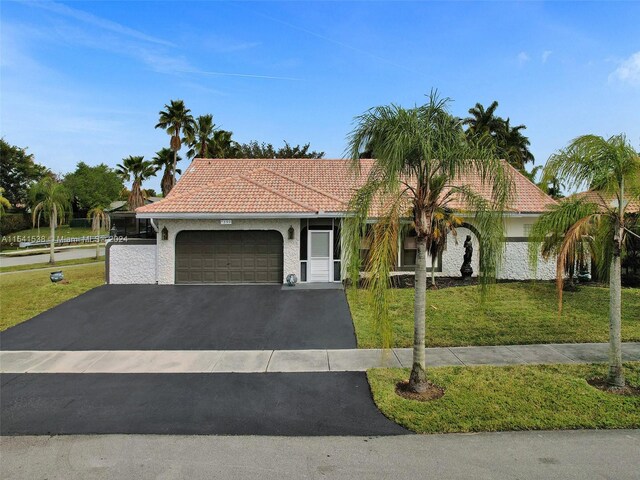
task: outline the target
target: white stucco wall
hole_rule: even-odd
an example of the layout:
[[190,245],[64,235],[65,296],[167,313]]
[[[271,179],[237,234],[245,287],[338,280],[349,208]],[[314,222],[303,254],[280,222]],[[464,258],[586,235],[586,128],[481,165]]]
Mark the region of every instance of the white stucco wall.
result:
[[[523,241],[506,242],[504,256],[501,268],[496,278],[503,279],[520,280],[531,279],[550,280],[555,278],[555,261],[546,261],[539,257],[535,275],[529,264],[528,242]],[[472,242],[474,249],[472,260],[473,276],[477,276],[479,269],[479,245],[475,234],[466,228],[458,228],[458,245],[455,244],[455,240],[450,234],[447,243],[447,248],[442,257],[442,272],[437,272],[435,276],[459,276],[464,254],[464,240],[469,233],[472,237]],[[513,235],[513,237],[521,237],[525,235]]]
[[[156,221],[160,232],[165,226],[168,231],[168,240],[158,239],[158,284],[173,284],[175,280],[175,240],[178,233],[185,230],[274,230],[282,233],[284,250],[283,265],[283,283],[287,274],[294,273],[300,278],[300,263],[299,259],[300,237],[300,221],[296,219],[233,219],[231,224],[221,224],[221,220],[162,220]],[[291,225],[295,231],[293,240],[288,240],[288,230]]]
[[156,244],[112,243],[107,245],[108,250],[109,274],[108,282],[111,284],[154,284],[156,281]]

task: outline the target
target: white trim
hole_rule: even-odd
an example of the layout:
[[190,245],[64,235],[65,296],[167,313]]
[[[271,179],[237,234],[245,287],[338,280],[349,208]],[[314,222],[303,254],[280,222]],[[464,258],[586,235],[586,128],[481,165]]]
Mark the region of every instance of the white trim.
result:
[[325,281],[330,282],[334,282],[334,267],[333,244],[333,229],[329,230],[319,229],[315,229],[313,230],[307,229],[307,270],[306,275],[307,279],[305,283],[323,283],[310,281],[310,274],[311,266],[310,262],[311,258],[311,246],[312,242],[311,239],[313,233],[329,233],[329,246],[328,244],[329,255],[328,259],[329,263],[329,278]]
[[[332,212],[300,213],[292,213],[286,212],[276,213],[198,213],[194,212],[180,213],[169,213],[165,212],[159,213],[144,213],[136,213],[136,218],[141,219],[173,219],[177,220],[182,219],[195,220],[200,219],[204,220],[211,219],[271,219],[290,218],[294,219],[311,218],[345,218],[351,215],[349,212]],[[533,213],[505,212],[502,216],[509,217],[538,217],[544,212]],[[367,223],[374,223],[380,218],[376,217],[368,217]],[[472,219],[474,214],[462,216],[466,219]],[[407,216],[406,221],[411,220]]]
[[285,218],[289,219],[312,218],[330,218],[337,217],[341,218],[347,215],[343,212],[294,213],[146,213],[136,213],[136,217],[140,219],[147,219],[196,220],[223,219],[280,219]]

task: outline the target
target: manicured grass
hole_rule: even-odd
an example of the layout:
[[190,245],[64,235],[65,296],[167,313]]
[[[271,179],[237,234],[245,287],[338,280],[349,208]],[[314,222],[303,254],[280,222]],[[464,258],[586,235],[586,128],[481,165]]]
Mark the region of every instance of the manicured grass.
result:
[[[72,228],[67,225],[63,225],[55,228],[55,233],[56,237],[63,237],[68,238],[72,237],[93,236],[95,235],[91,228],[79,227]],[[22,237],[44,237],[44,240],[49,239],[50,233],[49,227],[40,227],[40,229],[34,228],[20,231],[5,235],[4,236],[9,238]],[[108,232],[101,232],[102,236]]]
[[20,265],[5,267],[0,267],[0,273],[8,272],[25,271],[36,269],[51,268],[56,268],[66,266],[78,265],[97,262],[105,262],[105,256],[101,256],[97,259],[93,257],[89,258],[76,259],[59,261],[53,266],[48,263],[40,263],[24,265]]
[[[484,304],[480,303],[478,288],[474,286],[448,288],[427,292],[426,343],[428,347],[449,346],[589,342],[608,342],[608,313],[609,297],[607,288],[583,286],[576,292],[565,292],[562,317],[558,317],[556,290],[553,284],[546,282],[497,283]],[[413,289],[393,289],[390,293],[390,310],[393,321],[393,347],[411,347],[413,342]],[[350,289],[347,293],[360,349],[381,347],[381,342],[375,331],[367,291]],[[623,341],[640,341],[640,289],[624,289],[622,300],[623,311],[622,326]]]
[[66,283],[52,283],[49,278],[49,271],[24,272],[0,276],[0,303],[1,307],[0,324],[0,331],[29,319],[38,314],[104,283],[104,264],[97,264],[68,269],[64,272]]
[[[427,369],[429,379],[446,390],[444,396],[436,400],[425,402],[404,399],[395,393],[395,385],[409,376],[409,369],[374,369],[367,372],[375,403],[386,416],[408,429],[421,433],[470,432],[489,431],[557,429],[608,428],[640,428],[640,396],[622,396],[604,392],[589,385],[587,379],[604,376],[608,367],[604,365],[552,365],[547,366],[471,367],[450,367]],[[625,363],[628,384],[640,388],[640,362]]]

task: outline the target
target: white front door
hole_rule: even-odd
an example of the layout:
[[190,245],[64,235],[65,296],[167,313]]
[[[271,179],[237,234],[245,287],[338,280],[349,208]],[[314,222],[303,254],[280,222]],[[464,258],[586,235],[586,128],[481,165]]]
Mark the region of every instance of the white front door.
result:
[[332,268],[332,231],[319,231],[309,230],[309,236],[308,259],[309,267],[308,282],[330,282],[332,278],[331,272]]

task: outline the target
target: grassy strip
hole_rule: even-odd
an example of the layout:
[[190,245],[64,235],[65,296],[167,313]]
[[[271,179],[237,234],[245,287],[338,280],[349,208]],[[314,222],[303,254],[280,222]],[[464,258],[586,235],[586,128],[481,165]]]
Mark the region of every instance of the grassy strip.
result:
[[69,260],[57,261],[55,265],[51,265],[48,263],[41,263],[22,265],[4,267],[0,267],[0,273],[20,271],[26,271],[35,269],[54,268],[97,262],[105,262],[105,256],[101,256],[97,259],[93,257],[89,258],[73,259]]
[[[404,399],[395,393],[395,383],[408,379],[409,369],[374,369],[367,372],[375,403],[386,416],[402,426],[419,433],[477,432],[484,431],[601,428],[640,428],[640,396],[623,396],[606,393],[589,385],[585,379],[605,376],[606,365],[537,365],[539,366],[479,367],[448,367],[428,369],[427,374],[432,381],[445,389],[445,395],[439,399],[425,402]],[[640,362],[625,363],[628,383],[640,388]]]
[[51,283],[48,271],[25,272],[0,276],[0,303],[1,307],[0,326],[1,331],[29,319],[38,314],[104,283],[104,264],[94,264],[71,269],[64,272],[67,283]]
[[[491,295],[485,303],[481,305],[477,287],[456,287],[427,292],[426,341],[428,347],[447,346],[528,344],[543,343],[608,342],[608,313],[609,297],[607,288],[583,286],[576,292],[565,292],[563,314],[558,318],[557,299],[554,285],[546,282],[519,282],[498,284],[493,287]],[[390,293],[390,313],[393,323],[393,347],[411,347],[413,342],[413,289],[393,289]],[[381,347],[381,342],[375,330],[367,290],[350,290],[347,294],[360,349]],[[622,335],[624,341],[640,341],[640,289],[624,289],[622,300]]]
[[[56,227],[55,232],[56,237],[74,237],[91,236],[95,235],[91,228],[81,227],[70,227],[67,225]],[[12,233],[3,236],[10,238],[21,237],[44,237],[44,239],[49,239],[50,231],[49,227],[41,227],[39,228],[33,228]],[[103,236],[106,232],[102,232]]]

